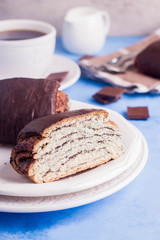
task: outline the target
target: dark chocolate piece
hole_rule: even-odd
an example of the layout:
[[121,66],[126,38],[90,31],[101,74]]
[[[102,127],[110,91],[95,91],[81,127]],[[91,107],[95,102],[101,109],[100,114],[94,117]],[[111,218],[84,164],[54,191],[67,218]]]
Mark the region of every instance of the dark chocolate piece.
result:
[[52,80],[60,82],[62,82],[66,76],[67,76],[68,72],[58,72],[56,73],[52,73],[48,76],[47,77],[46,79]]
[[35,136],[41,136],[41,133],[47,128],[53,124],[57,123],[57,122],[67,118],[74,117],[89,113],[95,111],[103,111],[100,109],[78,109],[80,110],[69,111],[67,112],[50,115],[40,118],[36,119],[33,121],[27,124],[20,132],[18,138],[21,140],[28,138],[34,135]]
[[146,106],[144,107],[127,107],[127,115],[129,119],[136,120],[144,120],[149,118],[149,116],[148,107]]
[[59,84],[57,81],[53,81],[46,79],[17,78],[13,78],[11,79],[1,80],[0,83],[0,142],[7,144],[16,144],[16,139],[19,132],[27,123],[39,117],[42,117],[56,112],[57,91],[58,91]]
[[107,104],[118,100],[119,99],[120,99],[121,94],[124,93],[125,90],[121,88],[117,87],[105,87],[103,88],[98,92],[94,95],[93,96],[94,99],[99,102],[103,104]]
[[97,95],[96,93],[94,96],[93,94],[93,97],[94,99],[102,104],[107,104],[117,101],[119,99],[121,98],[113,98],[112,100],[110,99],[105,98],[104,96],[104,99],[102,95],[102,97]]
[[138,70],[143,73],[150,76],[157,78],[160,78],[160,69],[159,65],[160,61],[160,40],[151,44],[141,52],[138,55],[135,60],[135,64]]

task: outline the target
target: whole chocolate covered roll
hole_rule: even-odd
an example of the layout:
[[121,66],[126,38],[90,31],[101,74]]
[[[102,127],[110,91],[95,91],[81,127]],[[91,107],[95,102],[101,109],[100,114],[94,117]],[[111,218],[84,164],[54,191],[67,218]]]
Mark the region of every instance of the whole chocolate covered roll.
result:
[[160,65],[159,67],[160,59],[160,41],[157,41],[151,44],[141,52],[138,55],[135,60],[135,64],[138,70],[143,73],[150,76],[157,78],[160,78]]
[[47,79],[42,79],[20,78],[14,78],[10,79],[0,80],[0,143],[7,144],[16,144],[16,140],[19,132],[26,124],[35,119],[41,117],[51,114],[59,112],[65,112],[68,108],[68,96],[63,92],[59,92],[58,89],[60,85],[58,81],[54,81]]

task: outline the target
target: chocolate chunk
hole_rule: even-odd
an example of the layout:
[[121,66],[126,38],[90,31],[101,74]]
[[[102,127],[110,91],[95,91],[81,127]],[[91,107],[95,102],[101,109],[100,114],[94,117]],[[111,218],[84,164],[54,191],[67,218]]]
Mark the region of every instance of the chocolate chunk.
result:
[[105,87],[100,90],[100,91],[96,93],[98,96],[105,97],[108,99],[112,99],[111,100],[115,98],[119,98],[122,93],[124,93],[124,89],[117,87]]
[[125,90],[121,88],[117,87],[105,87],[103,88],[98,92],[94,95],[93,96],[94,99],[99,102],[103,104],[107,104],[118,100],[119,99],[120,99],[121,94],[124,93]]
[[52,73],[48,76],[47,77],[46,79],[53,80],[60,82],[62,82],[66,76],[67,76],[68,72],[58,72],[56,73]]
[[93,97],[94,99],[102,104],[107,104],[117,101],[119,99],[121,98],[115,98],[112,100],[106,99],[108,98],[104,98],[100,96],[99,96],[97,94],[93,95]]
[[129,119],[138,120],[144,120],[149,118],[149,116],[148,107],[127,107],[127,115]]

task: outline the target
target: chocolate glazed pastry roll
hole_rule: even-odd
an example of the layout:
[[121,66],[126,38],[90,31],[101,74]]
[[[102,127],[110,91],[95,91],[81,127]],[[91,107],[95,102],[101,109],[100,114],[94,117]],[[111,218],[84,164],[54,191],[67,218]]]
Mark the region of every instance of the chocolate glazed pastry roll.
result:
[[35,119],[41,117],[51,114],[59,112],[65,112],[68,108],[68,96],[63,92],[58,92],[59,85],[60,85],[58,81],[54,81],[46,79],[17,78],[10,79],[0,80],[0,143],[7,144],[16,144],[16,140],[19,132],[26,124]]
[[121,135],[118,126],[113,122],[108,119],[108,114],[105,110],[89,109],[80,109],[82,110],[69,111],[65,113],[61,113],[52,115],[37,119],[27,124],[19,134],[18,143],[11,152],[11,160],[10,162],[14,169],[19,173],[27,176],[35,182],[37,183],[50,182],[76,173],[88,169],[95,167],[107,162],[112,159],[115,159],[121,155],[123,151],[123,145],[121,141]]
[[160,80],[160,40],[151,44],[147,47],[141,52],[138,55],[135,60],[135,64],[137,68],[139,71],[140,72],[153,77],[155,78],[159,78]]

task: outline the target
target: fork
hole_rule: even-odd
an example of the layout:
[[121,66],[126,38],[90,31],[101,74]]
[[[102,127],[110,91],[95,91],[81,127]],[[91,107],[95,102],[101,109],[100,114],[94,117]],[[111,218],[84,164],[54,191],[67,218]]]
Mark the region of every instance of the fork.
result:
[[114,58],[110,61],[101,65],[99,68],[100,70],[109,72],[110,73],[125,73],[127,69],[134,66],[135,57],[137,56],[140,51],[135,51],[124,55],[122,55],[118,57]]

